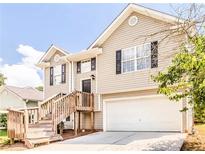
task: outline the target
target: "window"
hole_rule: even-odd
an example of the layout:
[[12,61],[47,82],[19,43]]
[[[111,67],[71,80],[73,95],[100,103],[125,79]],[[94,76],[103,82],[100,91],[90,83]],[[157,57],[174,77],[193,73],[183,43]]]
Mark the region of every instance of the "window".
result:
[[123,49],[122,52],[122,71],[123,73],[128,72],[139,70],[152,67],[151,66],[151,45],[150,43],[146,43],[146,44],[141,45],[129,48]]
[[54,67],[54,81],[55,85],[59,85],[61,82],[61,65],[58,65]]
[[81,73],[83,73],[91,71],[91,60],[90,59],[88,60],[81,61]]
[[53,67],[50,67],[50,85],[53,85]]
[[61,70],[62,68],[62,72],[61,81],[62,83],[66,83],[66,64],[63,64]]

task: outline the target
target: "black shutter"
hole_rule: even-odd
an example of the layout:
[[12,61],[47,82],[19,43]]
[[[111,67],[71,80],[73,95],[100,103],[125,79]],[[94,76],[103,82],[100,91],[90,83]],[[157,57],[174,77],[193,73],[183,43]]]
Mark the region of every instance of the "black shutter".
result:
[[81,62],[79,62],[81,61],[77,62],[77,73],[81,73]]
[[50,67],[50,85],[53,85],[53,74],[54,70],[53,72],[53,67]]
[[155,42],[151,42],[151,68],[155,68],[158,67],[158,41],[153,41]]
[[66,64],[62,64],[61,71],[61,81],[62,83],[66,83]]
[[91,71],[96,70],[96,58],[91,58]]
[[116,53],[116,74],[121,74],[121,50],[117,50]]

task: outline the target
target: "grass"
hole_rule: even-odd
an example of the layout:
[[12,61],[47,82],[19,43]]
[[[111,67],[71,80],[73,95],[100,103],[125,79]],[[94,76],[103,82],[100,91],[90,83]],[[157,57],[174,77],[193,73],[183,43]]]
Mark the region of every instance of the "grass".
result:
[[3,129],[5,130],[0,130],[0,138],[3,137],[7,136],[7,130]]
[[0,130],[0,146],[5,145],[9,143],[9,138],[7,136],[7,130]]

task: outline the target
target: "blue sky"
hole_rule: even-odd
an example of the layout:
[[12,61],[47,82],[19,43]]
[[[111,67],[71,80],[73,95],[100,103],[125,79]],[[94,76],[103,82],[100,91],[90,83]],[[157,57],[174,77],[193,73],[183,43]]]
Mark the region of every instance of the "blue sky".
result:
[[[127,4],[0,4],[0,65],[7,65],[9,66],[17,64],[26,64],[23,62],[26,57],[29,58],[26,48],[31,47],[38,51],[46,51],[51,44],[54,44],[68,51],[72,52],[76,52],[86,48],[93,42],[96,38],[112,21],[123,9]],[[164,12],[173,14],[173,11],[169,4],[141,4],[141,5]],[[12,70],[13,68],[9,68]]]

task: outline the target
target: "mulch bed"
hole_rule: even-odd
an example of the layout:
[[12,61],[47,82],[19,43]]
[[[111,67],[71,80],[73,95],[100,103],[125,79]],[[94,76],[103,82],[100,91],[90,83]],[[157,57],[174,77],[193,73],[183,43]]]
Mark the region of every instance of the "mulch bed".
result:
[[196,130],[196,132],[194,134],[186,136],[188,137],[186,138],[181,150],[182,151],[205,151],[205,137],[201,136],[199,132]]

